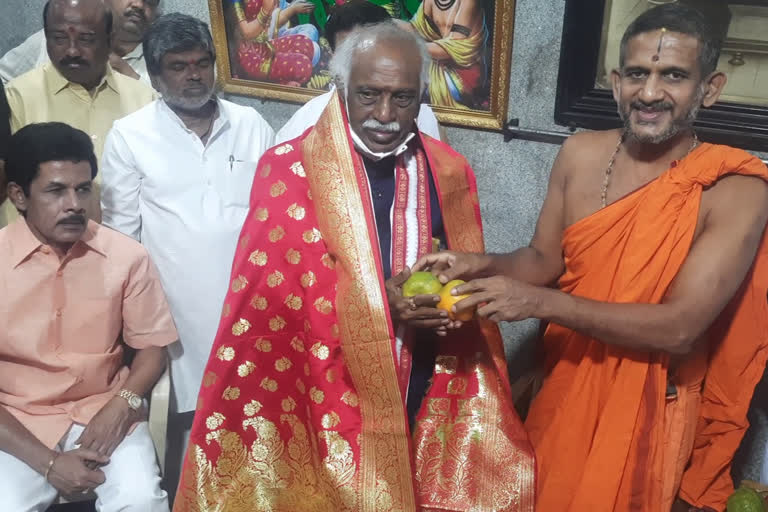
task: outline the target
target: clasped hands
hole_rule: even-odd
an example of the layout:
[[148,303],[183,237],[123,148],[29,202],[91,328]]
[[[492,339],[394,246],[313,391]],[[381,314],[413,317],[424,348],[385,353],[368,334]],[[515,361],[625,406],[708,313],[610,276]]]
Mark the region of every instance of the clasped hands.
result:
[[[467,282],[452,289],[452,295],[470,295],[452,306],[453,313],[477,308],[477,315],[495,322],[508,321],[517,321],[533,317],[540,303],[538,288],[523,282],[504,276],[490,276],[492,257],[480,254],[458,253],[450,250],[422,257],[414,264],[412,271],[431,271],[443,284],[452,280],[461,279]],[[419,295],[412,297],[402,297],[402,286],[411,274],[411,270],[407,269],[386,281],[386,290],[394,323],[402,323],[415,328],[426,328],[435,330],[438,335],[445,336],[449,330],[461,327],[463,322],[450,320],[447,312],[435,307],[441,299],[436,295]]]
[[88,424],[76,442],[78,448],[56,455],[47,475],[48,481],[64,495],[69,496],[78,493],[86,493],[105,481],[105,474],[100,468],[109,463],[109,457],[125,437],[132,424],[140,419],[140,413],[132,410],[124,399],[115,396],[98,412]]

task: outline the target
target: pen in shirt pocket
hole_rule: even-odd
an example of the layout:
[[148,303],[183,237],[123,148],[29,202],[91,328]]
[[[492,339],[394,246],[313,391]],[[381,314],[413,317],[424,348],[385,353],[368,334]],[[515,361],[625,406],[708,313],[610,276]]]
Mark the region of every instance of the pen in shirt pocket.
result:
[[230,170],[232,173],[233,169],[233,164],[237,162],[238,163],[242,163],[243,161],[244,160],[235,159],[234,155],[230,155],[229,158]]

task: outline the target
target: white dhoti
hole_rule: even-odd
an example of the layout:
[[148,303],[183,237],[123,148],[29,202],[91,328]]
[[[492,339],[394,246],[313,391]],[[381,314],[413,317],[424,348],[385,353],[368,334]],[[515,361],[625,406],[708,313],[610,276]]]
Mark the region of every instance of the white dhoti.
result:
[[[117,447],[110,457],[109,464],[101,468],[105,475],[105,482],[94,490],[97,496],[96,509],[100,512],[122,511],[127,512],[169,512],[169,507],[166,492],[160,489],[160,476],[153,444],[149,432],[147,422],[141,422]],[[44,512],[57,499],[58,491],[33,469],[25,463],[10,454],[0,451],[0,495],[3,503],[2,510],[17,512]],[[56,447],[57,451],[64,452],[76,449],[75,442],[84,430],[84,425],[73,424]]]

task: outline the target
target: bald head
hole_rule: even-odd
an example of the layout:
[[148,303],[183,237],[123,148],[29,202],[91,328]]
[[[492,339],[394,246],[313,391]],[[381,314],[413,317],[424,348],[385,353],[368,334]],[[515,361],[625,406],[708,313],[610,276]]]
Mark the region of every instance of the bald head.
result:
[[89,90],[97,86],[104,76],[109,54],[112,25],[112,13],[102,0],[49,0],[44,9],[44,24],[48,54],[54,66],[69,81],[81,85]]
[[44,28],[47,31],[51,17],[64,17],[68,19],[88,20],[96,23],[103,22],[105,32],[110,35],[112,28],[112,10],[105,4],[104,0],[49,0],[44,7],[43,16]]

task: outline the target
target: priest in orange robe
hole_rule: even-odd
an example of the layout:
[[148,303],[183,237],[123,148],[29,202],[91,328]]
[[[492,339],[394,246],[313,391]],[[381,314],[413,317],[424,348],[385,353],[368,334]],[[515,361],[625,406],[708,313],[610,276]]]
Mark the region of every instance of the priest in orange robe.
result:
[[[401,297],[400,287],[416,259],[432,250],[434,236],[455,250],[483,252],[483,239],[474,176],[465,159],[445,145],[414,130],[428,59],[419,38],[387,22],[351,33],[337,49],[331,67],[337,77],[337,91],[317,124],[300,137],[269,150],[259,163],[251,194],[251,211],[242,231],[217,338],[206,370],[175,508],[176,512],[235,510],[316,511],[357,511],[484,510],[533,512],[535,487],[533,450],[511,403],[505,360],[499,330],[492,322],[480,321],[458,326],[435,308],[435,296]],[[431,357],[415,356],[438,335]]]
[[660,512],[672,509],[722,511],[733,488],[729,472],[733,455],[747,427],[746,410],[768,355],[768,245],[761,243],[768,215],[768,170],[758,159],[741,150],[699,142],[692,127],[698,108],[713,105],[725,84],[726,77],[715,70],[719,46],[701,13],[682,4],[669,4],[646,11],[628,28],[623,40],[620,67],[613,74],[614,93],[625,127],[619,130],[574,135],[564,145],[553,167],[548,192],[531,245],[507,255],[489,256],[448,253],[424,257],[414,268],[431,267],[443,280],[461,277],[473,280],[454,291],[473,295],[454,306],[457,310],[479,306],[478,315],[498,322],[537,318],[550,322],[541,342],[545,357],[543,385],[533,402],[525,424],[536,453],[538,468],[537,511]]

